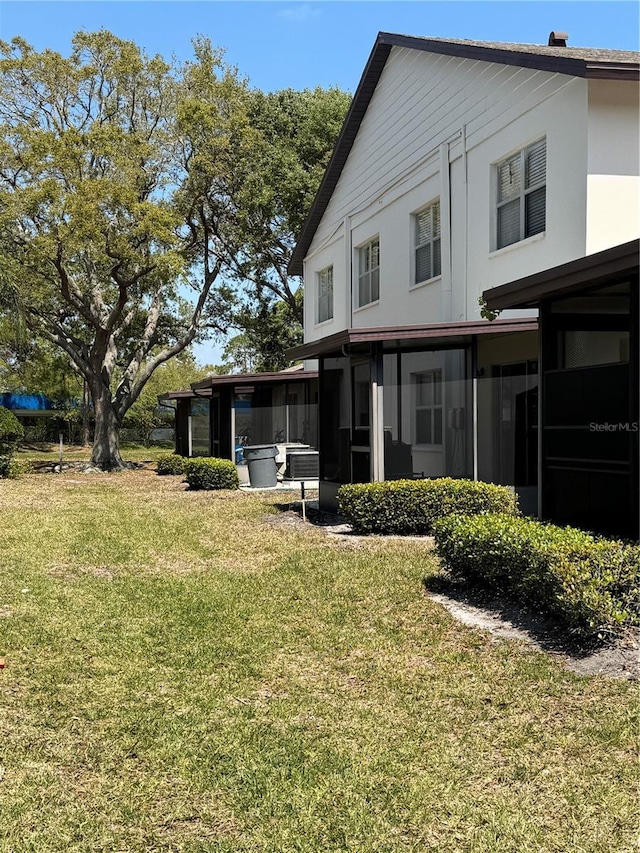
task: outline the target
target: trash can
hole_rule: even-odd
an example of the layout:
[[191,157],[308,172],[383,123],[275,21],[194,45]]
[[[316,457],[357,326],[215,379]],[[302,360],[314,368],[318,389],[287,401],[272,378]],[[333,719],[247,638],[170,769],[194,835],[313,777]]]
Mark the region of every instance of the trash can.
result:
[[243,451],[244,457],[248,465],[249,478],[251,487],[256,488],[276,487],[277,483],[277,468],[276,464],[277,448],[275,445],[256,445],[252,446],[245,446]]

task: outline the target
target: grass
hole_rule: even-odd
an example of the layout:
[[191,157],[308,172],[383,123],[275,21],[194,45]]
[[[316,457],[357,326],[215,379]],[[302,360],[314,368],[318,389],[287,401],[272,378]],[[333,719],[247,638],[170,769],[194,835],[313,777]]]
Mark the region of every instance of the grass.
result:
[[272,523],[277,511],[269,499],[238,493],[190,493],[178,479],[141,471],[106,476],[36,475],[2,483],[0,493],[0,654],[7,662],[0,674],[0,852],[29,851],[279,853],[439,851],[458,853],[634,850],[636,828],[636,688],[629,683],[570,674],[552,657],[462,626],[423,594],[422,578],[439,570],[434,556],[420,543],[371,539],[358,544],[328,538],[321,530]]
[[[167,442],[155,443],[148,447],[142,444],[130,442],[123,442],[121,446],[121,455],[126,462],[154,462],[160,454],[173,451],[174,446],[173,442]],[[58,443],[37,443],[33,445],[22,445],[16,455],[19,460],[37,463],[42,462],[59,462],[60,453]],[[63,449],[63,461],[67,462],[74,461],[89,461],[91,457],[91,446],[64,444]]]

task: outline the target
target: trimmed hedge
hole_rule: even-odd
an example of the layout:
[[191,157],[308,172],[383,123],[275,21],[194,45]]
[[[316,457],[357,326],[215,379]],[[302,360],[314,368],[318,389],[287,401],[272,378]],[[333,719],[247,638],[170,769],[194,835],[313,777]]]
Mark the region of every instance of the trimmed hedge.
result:
[[430,534],[436,520],[451,513],[474,514],[492,512],[500,512],[514,515],[518,514],[517,498],[509,488],[488,483],[449,478],[420,480],[399,480],[365,484],[350,484],[341,486],[337,495],[340,510],[358,534],[386,534],[415,535]]
[[188,460],[184,457],[174,453],[168,453],[166,454],[161,454],[157,457],[156,468],[158,475],[179,475],[184,473],[185,465]]
[[555,616],[568,627],[585,633],[614,632],[625,626],[640,624],[640,546],[599,538],[571,527],[563,528],[533,520],[498,514],[479,516],[449,516],[438,521],[434,526],[437,551],[449,574],[511,594],[531,606]]
[[185,460],[184,471],[190,488],[196,490],[211,490],[234,489],[239,488],[239,480],[236,465],[230,460],[207,457],[200,457],[193,459]]

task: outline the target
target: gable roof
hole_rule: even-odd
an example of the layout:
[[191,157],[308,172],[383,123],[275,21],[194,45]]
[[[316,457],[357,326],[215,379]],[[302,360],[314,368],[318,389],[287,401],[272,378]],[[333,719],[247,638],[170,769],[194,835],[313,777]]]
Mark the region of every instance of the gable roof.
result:
[[478,60],[528,68],[590,79],[640,80],[640,52],[585,48],[420,37],[380,32],[367,62],[320,186],[298,239],[288,266],[289,275],[302,275],[304,259],[341,174],[391,50],[394,46],[468,59]]

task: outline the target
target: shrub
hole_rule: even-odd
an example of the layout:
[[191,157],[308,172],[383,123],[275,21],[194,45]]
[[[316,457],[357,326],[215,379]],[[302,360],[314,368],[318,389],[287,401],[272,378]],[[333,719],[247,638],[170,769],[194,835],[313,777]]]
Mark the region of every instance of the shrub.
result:
[[343,485],[338,491],[339,509],[351,524],[355,532],[362,534],[376,533],[389,534],[430,534],[435,520],[451,513],[474,514],[492,512],[502,512],[514,515],[518,514],[517,499],[512,490],[506,487],[487,483],[451,478],[424,480],[400,480],[376,483]]
[[20,473],[16,463],[12,458],[15,450],[19,442],[24,436],[24,430],[20,422],[12,412],[4,407],[0,406],[0,478],[17,478]]
[[5,476],[10,479],[17,479],[24,475],[33,471],[33,465],[29,460],[19,459],[14,456],[9,458],[7,469]]
[[599,538],[573,528],[563,528],[533,520],[498,514],[480,516],[449,516],[438,521],[434,526],[438,554],[450,574],[508,593],[540,610],[552,614],[569,627],[587,633],[614,631],[625,625],[640,624],[640,546]]
[[24,435],[24,430],[20,422],[12,412],[4,407],[0,405],[0,453],[3,455],[9,455],[13,452]]
[[188,483],[191,489],[213,490],[230,489],[237,489],[239,485],[238,473],[235,464],[231,460],[203,457],[186,460],[184,471]]
[[185,465],[188,461],[186,458],[174,453],[158,454],[156,465],[158,475],[178,475],[184,473]]

